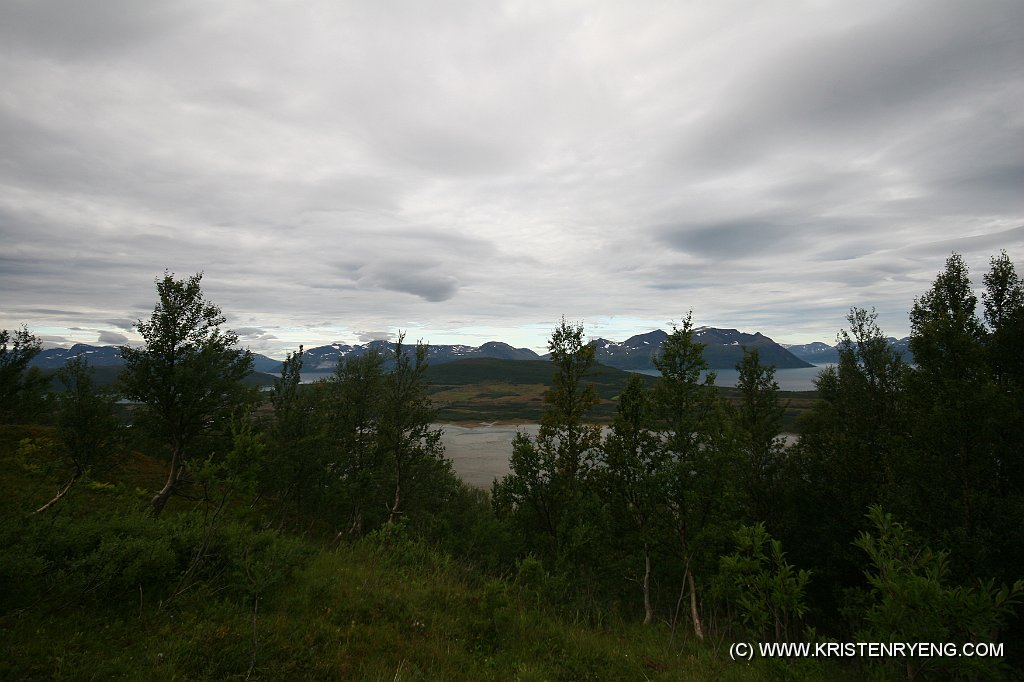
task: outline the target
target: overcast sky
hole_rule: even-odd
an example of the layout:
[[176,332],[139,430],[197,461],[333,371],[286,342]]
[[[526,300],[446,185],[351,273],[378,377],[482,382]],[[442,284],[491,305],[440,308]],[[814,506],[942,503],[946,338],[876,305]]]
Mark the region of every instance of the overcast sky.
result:
[[560,316],[583,322],[588,334],[618,340],[681,320],[692,307],[695,323],[763,332],[780,342],[833,341],[850,306],[877,307],[884,332],[906,336],[908,311],[954,251],[964,255],[976,284],[1001,248],[1024,270],[1024,4],[1018,0],[738,2],[331,2],[6,0],[0,14],[0,328],[26,325],[50,344],[136,341],[131,324],[154,309],[156,280],[167,269],[182,277],[203,271],[203,289],[253,350],[278,357],[301,343],[358,342],[408,330],[408,338],[437,343],[504,341],[541,350]]

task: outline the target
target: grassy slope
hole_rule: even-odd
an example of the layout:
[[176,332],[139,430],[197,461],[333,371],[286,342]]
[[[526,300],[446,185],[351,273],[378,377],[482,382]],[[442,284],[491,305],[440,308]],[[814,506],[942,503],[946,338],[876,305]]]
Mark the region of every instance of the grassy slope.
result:
[[[168,596],[157,588],[120,588],[101,600],[86,594],[52,593],[16,609],[18,587],[2,580],[18,547],[0,548],[0,679],[388,679],[567,679],[758,680],[781,673],[790,680],[797,671],[815,680],[825,673],[812,662],[756,661],[753,665],[731,663],[722,649],[672,636],[664,624],[647,628],[619,621],[589,622],[545,607],[541,592],[509,581],[495,581],[409,537],[398,536],[327,547],[314,538],[285,538],[301,550],[288,580],[266,591],[231,583],[218,573],[166,606],[159,603]],[[0,427],[0,515],[7,529],[20,526],[41,532],[56,519],[31,519],[24,513],[44,502],[60,482],[59,461],[45,443],[53,434],[39,427]],[[99,518],[129,515],[144,532],[154,521],[137,512],[162,480],[163,466],[137,453],[101,477],[83,481],[56,512],[64,528]],[[228,514],[235,535],[256,534],[246,528],[260,517],[241,503]],[[246,554],[245,561],[255,569],[274,558]],[[187,515],[187,504],[179,502],[164,518]],[[25,438],[42,447],[22,447]]]

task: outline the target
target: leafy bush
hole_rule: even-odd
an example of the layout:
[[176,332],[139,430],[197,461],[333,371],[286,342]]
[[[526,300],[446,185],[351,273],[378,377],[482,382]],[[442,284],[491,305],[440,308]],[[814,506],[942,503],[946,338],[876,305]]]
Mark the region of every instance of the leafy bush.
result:
[[0,612],[21,608],[43,599],[59,603],[91,603],[116,604],[128,595],[144,592],[154,601],[172,596],[185,578],[212,591],[238,597],[267,592],[284,582],[309,551],[301,541],[268,531],[257,532],[236,523],[219,528],[207,527],[198,513],[182,514],[156,519],[141,511],[99,512],[85,517],[58,516],[53,519],[34,515],[7,520],[0,529]]
[[792,624],[806,614],[805,589],[811,575],[808,571],[796,569],[786,561],[780,542],[769,535],[761,522],[753,526],[741,526],[735,534],[738,549],[732,554],[721,558],[717,590],[738,612],[748,635],[760,640],[789,641]]
[[[865,572],[871,589],[858,637],[858,641],[893,642],[971,643],[996,643],[1001,630],[1024,594],[1024,581],[1018,581],[1011,587],[995,587],[993,581],[980,581],[976,587],[948,586],[948,552],[932,550],[918,541],[909,530],[875,504],[867,515],[875,527],[875,535],[863,532],[854,543],[868,555],[872,565]],[[988,679],[996,679],[1003,664],[998,659],[981,657],[935,657],[906,662],[908,672],[931,672],[941,669],[954,674],[980,675]]]

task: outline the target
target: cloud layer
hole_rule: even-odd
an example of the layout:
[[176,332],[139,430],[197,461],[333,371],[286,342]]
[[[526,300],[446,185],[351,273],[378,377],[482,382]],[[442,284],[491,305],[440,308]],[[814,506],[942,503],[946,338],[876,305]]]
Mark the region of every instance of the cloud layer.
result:
[[303,3],[79,3],[68,0],[0,6],[0,240],[0,327],[24,324],[55,339],[136,338],[129,328],[155,304],[153,281],[167,269],[184,276],[204,271],[204,289],[251,348],[279,356],[300,343],[353,342],[407,328],[410,337],[438,342],[502,340],[538,348],[561,315],[582,320],[590,333],[616,339],[679,319],[692,307],[697,322],[758,331],[783,341],[831,340],[850,306],[876,306],[887,332],[906,334],[908,309],[954,250],[964,254],[979,284],[989,257],[1003,247],[1020,264],[1024,242],[1024,5],[1014,1],[818,2],[759,5],[738,2],[668,5],[649,3]]

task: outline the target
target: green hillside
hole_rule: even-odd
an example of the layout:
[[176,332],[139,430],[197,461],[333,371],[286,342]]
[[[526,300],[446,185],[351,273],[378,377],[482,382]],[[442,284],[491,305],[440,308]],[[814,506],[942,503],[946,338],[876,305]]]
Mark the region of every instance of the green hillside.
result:
[[[487,359],[468,359],[428,367],[427,378],[431,385],[430,395],[438,411],[438,420],[449,422],[466,422],[511,420],[535,422],[539,420],[544,408],[543,395],[551,386],[555,368],[552,362]],[[602,402],[592,410],[591,417],[597,421],[610,421],[615,414],[617,397],[632,373],[597,364],[586,373],[585,379],[594,384]],[[642,375],[647,385],[653,385],[655,378]]]
[[666,624],[645,628],[611,612],[556,606],[564,587],[534,562],[523,562],[515,574],[496,579],[466,558],[471,548],[453,554],[399,529],[339,544],[313,524],[299,536],[267,529],[274,503],[234,499],[219,514],[206,501],[175,499],[159,520],[146,514],[147,501],[164,476],[164,464],[135,451],[112,469],[83,480],[53,514],[30,514],[62,483],[55,432],[45,427],[1,426],[0,435],[0,615],[0,679],[271,680],[606,680],[759,680],[775,670],[820,670],[815,665],[760,661],[752,665],[732,663],[724,652],[671,632]]
[[[437,417],[440,422],[485,422],[498,421],[537,422],[543,413],[543,395],[551,388],[554,367],[550,361],[523,361],[488,359],[467,359],[428,367],[427,378],[431,384],[430,393],[438,412]],[[586,380],[594,384],[602,403],[594,407],[589,416],[594,421],[608,423],[615,417],[618,397],[632,373],[603,365],[596,365],[585,374]],[[780,392],[780,399],[787,407],[783,420],[783,431],[795,432],[797,419],[811,408],[817,400],[816,391],[804,392]],[[740,392],[737,388],[722,387],[717,390],[730,402],[739,403]],[[658,379],[648,375],[639,375],[648,387],[653,386]]]
[[[108,366],[92,366],[95,383],[99,386],[114,386],[123,368],[119,366]],[[264,372],[254,372],[244,379],[244,383],[251,386],[262,387],[273,386],[275,376]],[[39,372],[45,377],[49,377],[49,390],[53,392],[60,392],[64,390],[62,385],[56,376],[57,370],[53,369],[43,369]]]

